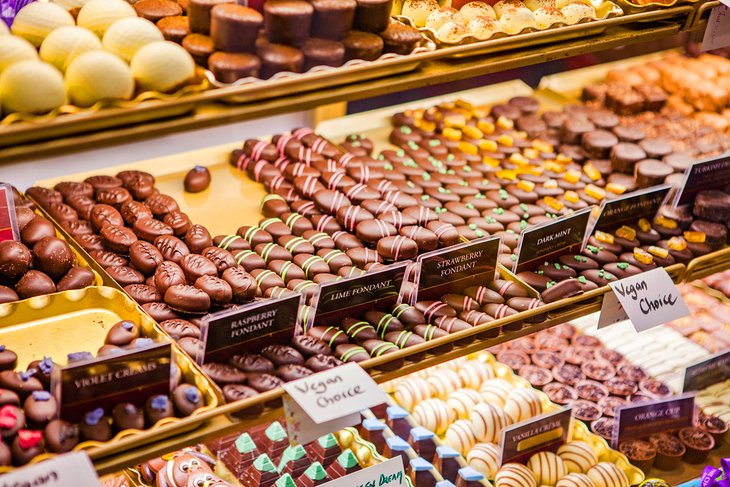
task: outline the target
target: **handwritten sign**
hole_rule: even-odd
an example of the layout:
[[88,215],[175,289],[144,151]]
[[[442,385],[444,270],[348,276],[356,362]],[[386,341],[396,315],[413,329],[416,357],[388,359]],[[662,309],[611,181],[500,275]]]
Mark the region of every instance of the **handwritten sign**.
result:
[[422,254],[416,259],[420,269],[417,278],[418,289],[415,300],[429,300],[438,299],[446,293],[459,293],[469,286],[480,285],[485,285],[494,279],[500,242],[500,238],[484,238]]
[[612,436],[612,448],[617,448],[620,442],[632,439],[647,437],[652,434],[679,429],[693,424],[694,416],[694,394],[685,394],[685,395],[649,402],[626,405],[617,410],[616,424]]
[[690,312],[678,289],[664,268],[659,267],[655,269],[609,283],[611,288],[626,314],[632,322],[638,332],[644,331],[664,323],[687,316]]
[[601,329],[629,319],[629,318],[616,296],[616,294],[612,292],[608,292],[603,297],[601,308],[597,325],[597,329]]
[[77,487],[82,485],[86,487],[102,487],[94,468],[87,454],[82,452],[77,452],[60,455],[46,461],[20,468],[0,476],[0,487],[24,487],[28,486],[61,487]]
[[542,262],[556,260],[558,256],[569,253],[579,253],[583,246],[587,236],[587,228],[593,207],[589,207],[557,219],[525,230],[520,236],[517,252],[517,259],[514,265],[513,272],[517,273],[531,269]]
[[72,422],[78,422],[84,414],[96,408],[101,408],[108,411],[121,402],[130,402],[140,407],[148,397],[158,394],[168,394],[171,389],[171,375],[172,351],[170,343],[160,343],[141,350],[134,350],[117,355],[95,358],[53,369],[51,384],[51,390],[60,406],[60,418]]
[[569,434],[572,415],[572,407],[565,407],[559,411],[532,418],[503,429],[501,435],[501,464],[512,462],[521,462],[540,450],[547,449],[566,442]]
[[407,485],[407,477],[404,471],[403,461],[401,455],[396,455],[394,458],[332,481],[323,484],[322,487],[391,487]]
[[349,415],[385,402],[387,398],[386,394],[360,366],[354,363],[350,363],[284,384],[284,389],[315,423],[319,424]]
[[722,382],[730,378],[730,350],[716,354],[709,358],[689,366],[685,370],[683,386],[683,391],[686,392],[700,390],[717,383]]
[[205,344],[197,358],[199,364],[214,362],[225,362],[233,355],[241,353],[249,353],[260,350],[269,344],[280,343],[288,343],[294,334],[302,298],[301,294],[294,293],[282,298],[257,302],[232,310],[221,311],[204,317],[201,327],[201,341]]
[[700,192],[706,190],[722,188],[730,183],[730,155],[726,154],[723,156],[695,163],[686,169],[684,180],[677,193],[674,198],[673,205],[675,207],[683,205],[693,204],[696,195]]
[[314,422],[301,406],[288,395],[284,394],[283,399],[284,416],[286,423],[286,428],[289,439],[295,443],[302,444],[308,444],[325,435],[334,431],[338,431],[349,426],[354,426],[360,423],[361,417],[359,412],[348,415],[329,421],[323,422],[319,424]]
[[595,225],[593,226],[593,230],[599,230],[614,229],[629,223],[634,223],[642,218],[652,220],[663,204],[667,197],[672,186],[670,185],[661,185],[642,190],[632,192],[610,200],[605,200],[601,206]]
[[726,0],[721,0],[723,4],[713,8],[711,12],[701,45],[702,51],[708,51],[725,47],[730,46],[730,1]]
[[10,185],[5,183],[0,183],[0,241],[11,240],[19,240],[19,233],[16,216],[12,189]]

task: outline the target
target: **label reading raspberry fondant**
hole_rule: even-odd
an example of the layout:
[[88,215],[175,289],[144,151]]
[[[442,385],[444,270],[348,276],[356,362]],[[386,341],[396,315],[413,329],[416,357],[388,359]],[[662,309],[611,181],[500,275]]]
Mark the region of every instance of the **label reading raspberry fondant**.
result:
[[703,389],[711,385],[723,382],[730,378],[730,350],[716,354],[709,358],[689,366],[685,370],[683,389],[684,392],[695,391]]
[[413,301],[422,300],[437,300],[446,293],[459,293],[468,287],[478,285],[486,285],[494,279],[500,242],[498,237],[493,238],[484,238],[422,254],[417,259],[418,274],[416,279],[418,290]]
[[695,163],[685,170],[685,179],[676,194],[673,203],[674,207],[693,204],[695,197],[699,192],[707,190],[720,190],[730,183],[730,156],[727,155]]
[[98,408],[109,411],[118,403],[131,402],[139,407],[143,406],[146,399],[157,394],[169,394],[171,387],[172,348],[170,343],[154,343],[143,349],[127,351],[121,354],[88,359],[62,367],[54,367],[51,379],[51,390],[60,406],[60,418],[72,422],[79,422],[84,414]]
[[201,340],[203,344],[196,360],[200,364],[211,362],[226,362],[233,355],[244,353],[254,353],[271,344],[289,343],[295,332],[298,314],[302,303],[302,296],[297,292],[282,298],[262,301],[238,308],[211,314],[204,317],[201,327]]
[[[694,394],[685,394],[681,396],[641,403],[633,403],[622,407],[617,410],[616,423],[613,430],[612,441],[613,448],[617,448],[620,443],[631,439],[646,438],[653,434],[676,430],[688,426],[692,426],[694,418]],[[660,381],[654,381],[659,388]],[[667,388],[666,394],[672,394]]]
[[0,183],[0,242],[7,240],[19,240],[19,234],[16,217],[13,194],[10,184]]
[[566,442],[569,434],[572,417],[572,407],[565,407],[559,411],[532,418],[503,429],[501,435],[501,464],[512,462],[524,462],[532,455],[542,450],[553,449],[559,445]]
[[596,230],[609,231],[626,224],[634,224],[642,218],[652,220],[667,198],[672,185],[663,185],[633,192],[610,200],[605,200],[601,206],[599,214],[591,233]]
[[0,478],[0,487],[24,487],[28,486],[59,487],[101,487],[101,483],[87,454],[83,452],[77,452],[63,454],[42,462],[16,469],[9,473],[3,474]]
[[517,257],[513,269],[515,273],[529,270],[546,261],[555,261],[560,255],[580,253],[587,237],[587,228],[593,207],[589,207],[557,219],[525,230],[520,236],[518,247],[516,253]]
[[407,477],[404,471],[402,456],[396,455],[394,458],[332,481],[325,483],[320,487],[389,487],[404,486],[408,485]]

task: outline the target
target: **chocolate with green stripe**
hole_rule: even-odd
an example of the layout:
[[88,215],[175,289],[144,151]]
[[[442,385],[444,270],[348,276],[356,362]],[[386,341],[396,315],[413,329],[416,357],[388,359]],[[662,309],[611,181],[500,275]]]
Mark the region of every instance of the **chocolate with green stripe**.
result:
[[274,260],[292,260],[292,254],[282,246],[272,243],[255,245],[254,251],[262,257],[267,262]]
[[214,245],[218,247],[232,252],[239,250],[249,250],[251,247],[249,242],[238,235],[219,235],[213,238]]
[[319,256],[308,254],[299,254],[293,257],[294,263],[301,267],[304,271],[307,278],[310,279],[318,274],[329,273],[330,269],[326,262]]
[[272,235],[264,230],[256,226],[242,226],[237,230],[237,234],[241,236],[250,243],[251,247],[257,245],[264,243],[273,243],[274,240]]
[[340,326],[349,337],[358,342],[360,342],[371,339],[377,339],[378,335],[374,327],[366,321],[349,318],[345,318],[342,322]]
[[408,347],[417,345],[425,342],[425,339],[418,335],[412,332],[406,330],[398,332],[390,332],[385,335],[385,339],[395,344],[398,348],[402,349]]
[[317,251],[325,249],[331,249],[335,248],[335,242],[328,234],[314,230],[308,230],[301,236],[311,242],[314,246]]
[[278,239],[278,243],[294,255],[299,254],[312,254],[315,252],[315,248],[311,242],[299,236],[287,235]]
[[244,268],[248,273],[256,269],[266,269],[266,263],[258,254],[251,250],[243,250],[238,252],[233,253],[233,257],[236,263]]
[[394,353],[400,349],[393,343],[381,340],[374,339],[365,341],[362,345],[365,350],[369,353],[371,357],[379,357],[385,354]]
[[305,279],[305,274],[303,270],[291,261],[275,260],[268,263],[268,269],[276,273],[287,283],[294,279]]
[[364,314],[364,319],[373,326],[380,337],[384,337],[386,333],[397,331],[401,331],[405,328],[396,317],[391,314],[384,313],[379,311],[369,311]]
[[351,344],[343,344],[336,347],[335,354],[344,362],[361,362],[370,358],[370,356],[366,350],[362,346]]

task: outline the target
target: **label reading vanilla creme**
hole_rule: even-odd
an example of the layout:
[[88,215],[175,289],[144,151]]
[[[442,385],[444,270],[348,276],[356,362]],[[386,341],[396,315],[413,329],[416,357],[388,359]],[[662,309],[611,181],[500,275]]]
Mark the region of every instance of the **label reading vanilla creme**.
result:
[[572,418],[572,407],[566,407],[558,411],[529,419],[503,429],[501,435],[501,464],[512,462],[524,462],[532,455],[542,450],[553,448],[567,441]]

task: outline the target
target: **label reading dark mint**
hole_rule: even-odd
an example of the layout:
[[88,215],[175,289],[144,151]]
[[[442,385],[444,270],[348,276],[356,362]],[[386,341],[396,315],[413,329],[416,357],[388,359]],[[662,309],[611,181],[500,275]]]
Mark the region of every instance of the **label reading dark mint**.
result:
[[460,293],[467,287],[479,285],[486,285],[494,279],[500,242],[497,236],[492,238],[484,238],[422,254],[417,259],[420,269],[417,279],[418,290],[414,300],[437,300],[446,293]]
[[201,339],[203,346],[197,358],[199,364],[214,362],[225,362],[234,355],[245,353],[256,353],[267,345],[288,343],[294,334],[302,296],[297,292],[282,298],[260,301],[232,310],[227,310],[208,315],[203,320],[201,327]]
[[521,234],[517,251],[517,259],[513,268],[514,273],[530,270],[544,262],[555,262],[560,255],[580,253],[586,239],[587,227],[593,207],[589,207],[550,222],[527,229]]
[[526,420],[503,429],[501,435],[501,464],[512,462],[523,462],[536,452],[548,449],[553,449],[567,441],[572,417],[572,407],[565,407],[559,411]]
[[689,366],[685,370],[683,389],[684,392],[695,391],[703,389],[711,385],[722,382],[730,378],[730,350],[717,354],[710,358]]
[[626,194],[611,200],[605,200],[601,207],[599,215],[592,230],[610,231],[626,224],[634,224],[642,218],[652,220],[666,199],[672,185],[662,185]]
[[695,163],[685,171],[685,177],[683,182],[675,196],[673,203],[674,207],[685,205],[693,204],[696,195],[701,191],[715,189],[720,189],[730,184],[730,156],[726,155],[708,160]]
[[617,415],[612,437],[612,447],[617,448],[620,442],[640,438],[645,438],[652,434],[675,430],[692,425],[694,417],[694,394],[685,394],[685,395],[649,402],[626,405],[617,410]]
[[19,240],[19,233],[18,229],[12,189],[10,185],[5,183],[0,183],[0,242],[7,240]]
[[391,265],[381,270],[367,273],[363,275],[321,285],[321,289],[314,318],[314,326],[325,324],[331,325],[339,323],[343,318],[357,316],[367,310],[388,310],[398,301],[408,261]]
[[51,389],[60,405],[60,418],[73,423],[81,420],[84,414],[98,408],[102,408],[108,413],[119,403],[130,402],[141,407],[150,396],[158,394],[169,394],[171,387],[172,348],[170,343],[160,343],[141,350],[134,350],[117,355],[96,358],[53,369]]

